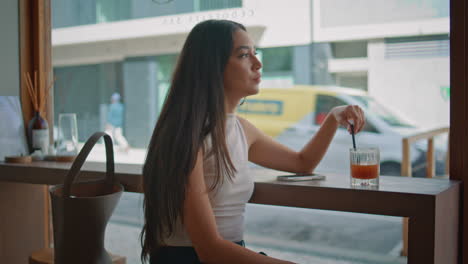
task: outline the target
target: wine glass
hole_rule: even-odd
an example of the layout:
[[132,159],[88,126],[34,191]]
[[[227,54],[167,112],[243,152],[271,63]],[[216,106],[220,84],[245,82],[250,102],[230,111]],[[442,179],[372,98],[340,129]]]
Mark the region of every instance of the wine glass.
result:
[[78,151],[78,140],[77,121],[75,113],[59,113],[58,132],[58,145],[56,154],[59,156],[73,156],[77,155]]

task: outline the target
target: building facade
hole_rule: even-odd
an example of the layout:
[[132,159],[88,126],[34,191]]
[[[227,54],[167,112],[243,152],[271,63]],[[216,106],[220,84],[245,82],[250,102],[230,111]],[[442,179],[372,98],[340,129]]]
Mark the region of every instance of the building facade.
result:
[[290,87],[296,84],[316,84],[345,86],[364,90],[387,106],[398,111],[421,126],[448,126],[449,108],[449,22],[448,1],[438,0],[363,0],[357,1],[335,0],[176,0],[170,1],[154,0],[137,1],[117,0],[52,1],[53,25],[52,40],[53,66],[57,79],[55,87],[55,106],[57,114],[63,112],[74,112],[78,114],[80,140],[87,138],[92,132],[104,127],[105,115],[110,96],[114,92],[121,93],[125,106],[124,131],[131,145],[140,148],[146,147],[166,94],[177,56],[189,31],[196,23],[208,19],[230,19],[243,23],[258,45],[261,59],[264,65],[262,87]]

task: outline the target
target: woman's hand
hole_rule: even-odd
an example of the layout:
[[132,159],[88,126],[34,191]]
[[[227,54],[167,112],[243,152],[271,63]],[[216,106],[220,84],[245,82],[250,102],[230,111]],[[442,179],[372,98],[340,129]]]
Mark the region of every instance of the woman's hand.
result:
[[361,131],[365,124],[365,116],[363,110],[359,106],[355,105],[345,105],[343,106],[338,106],[333,108],[330,113],[335,119],[339,124],[347,128],[347,129],[351,134],[351,124],[354,124],[354,133],[356,134]]

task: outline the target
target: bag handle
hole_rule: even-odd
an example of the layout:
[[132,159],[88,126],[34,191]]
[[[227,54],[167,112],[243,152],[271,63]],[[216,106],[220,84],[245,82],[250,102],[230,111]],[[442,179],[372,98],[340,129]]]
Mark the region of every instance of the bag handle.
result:
[[111,188],[114,182],[114,160],[113,145],[111,137],[107,134],[103,132],[96,132],[88,139],[81,150],[76,158],[67,174],[65,179],[64,186],[63,197],[70,197],[71,187],[72,183],[74,182],[75,178],[79,173],[81,168],[90,152],[99,139],[102,137],[104,138],[106,153],[106,175],[105,184]]

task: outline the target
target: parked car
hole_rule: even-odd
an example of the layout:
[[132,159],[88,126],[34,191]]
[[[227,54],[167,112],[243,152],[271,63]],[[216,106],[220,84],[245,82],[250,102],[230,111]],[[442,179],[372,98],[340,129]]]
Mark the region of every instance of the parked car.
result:
[[[382,175],[401,175],[402,147],[402,138],[424,131],[422,129],[389,110],[364,92],[356,89],[330,86],[304,86],[289,88],[263,88],[257,95],[249,97],[238,109],[238,114],[246,118],[267,134],[275,138],[280,142],[296,150],[300,150],[319,128],[321,123],[332,108],[341,105],[359,105],[364,111],[366,115],[366,124],[362,132],[356,136],[356,143],[358,147],[378,146],[380,150],[381,165],[380,170]],[[315,171],[321,172],[342,173],[349,174],[349,150],[352,146],[352,138],[345,128],[339,128],[325,156]],[[424,140],[411,145],[410,156],[413,169],[413,176],[425,177],[426,171],[426,144]],[[444,175],[446,140],[441,139],[436,144],[436,175]]]

